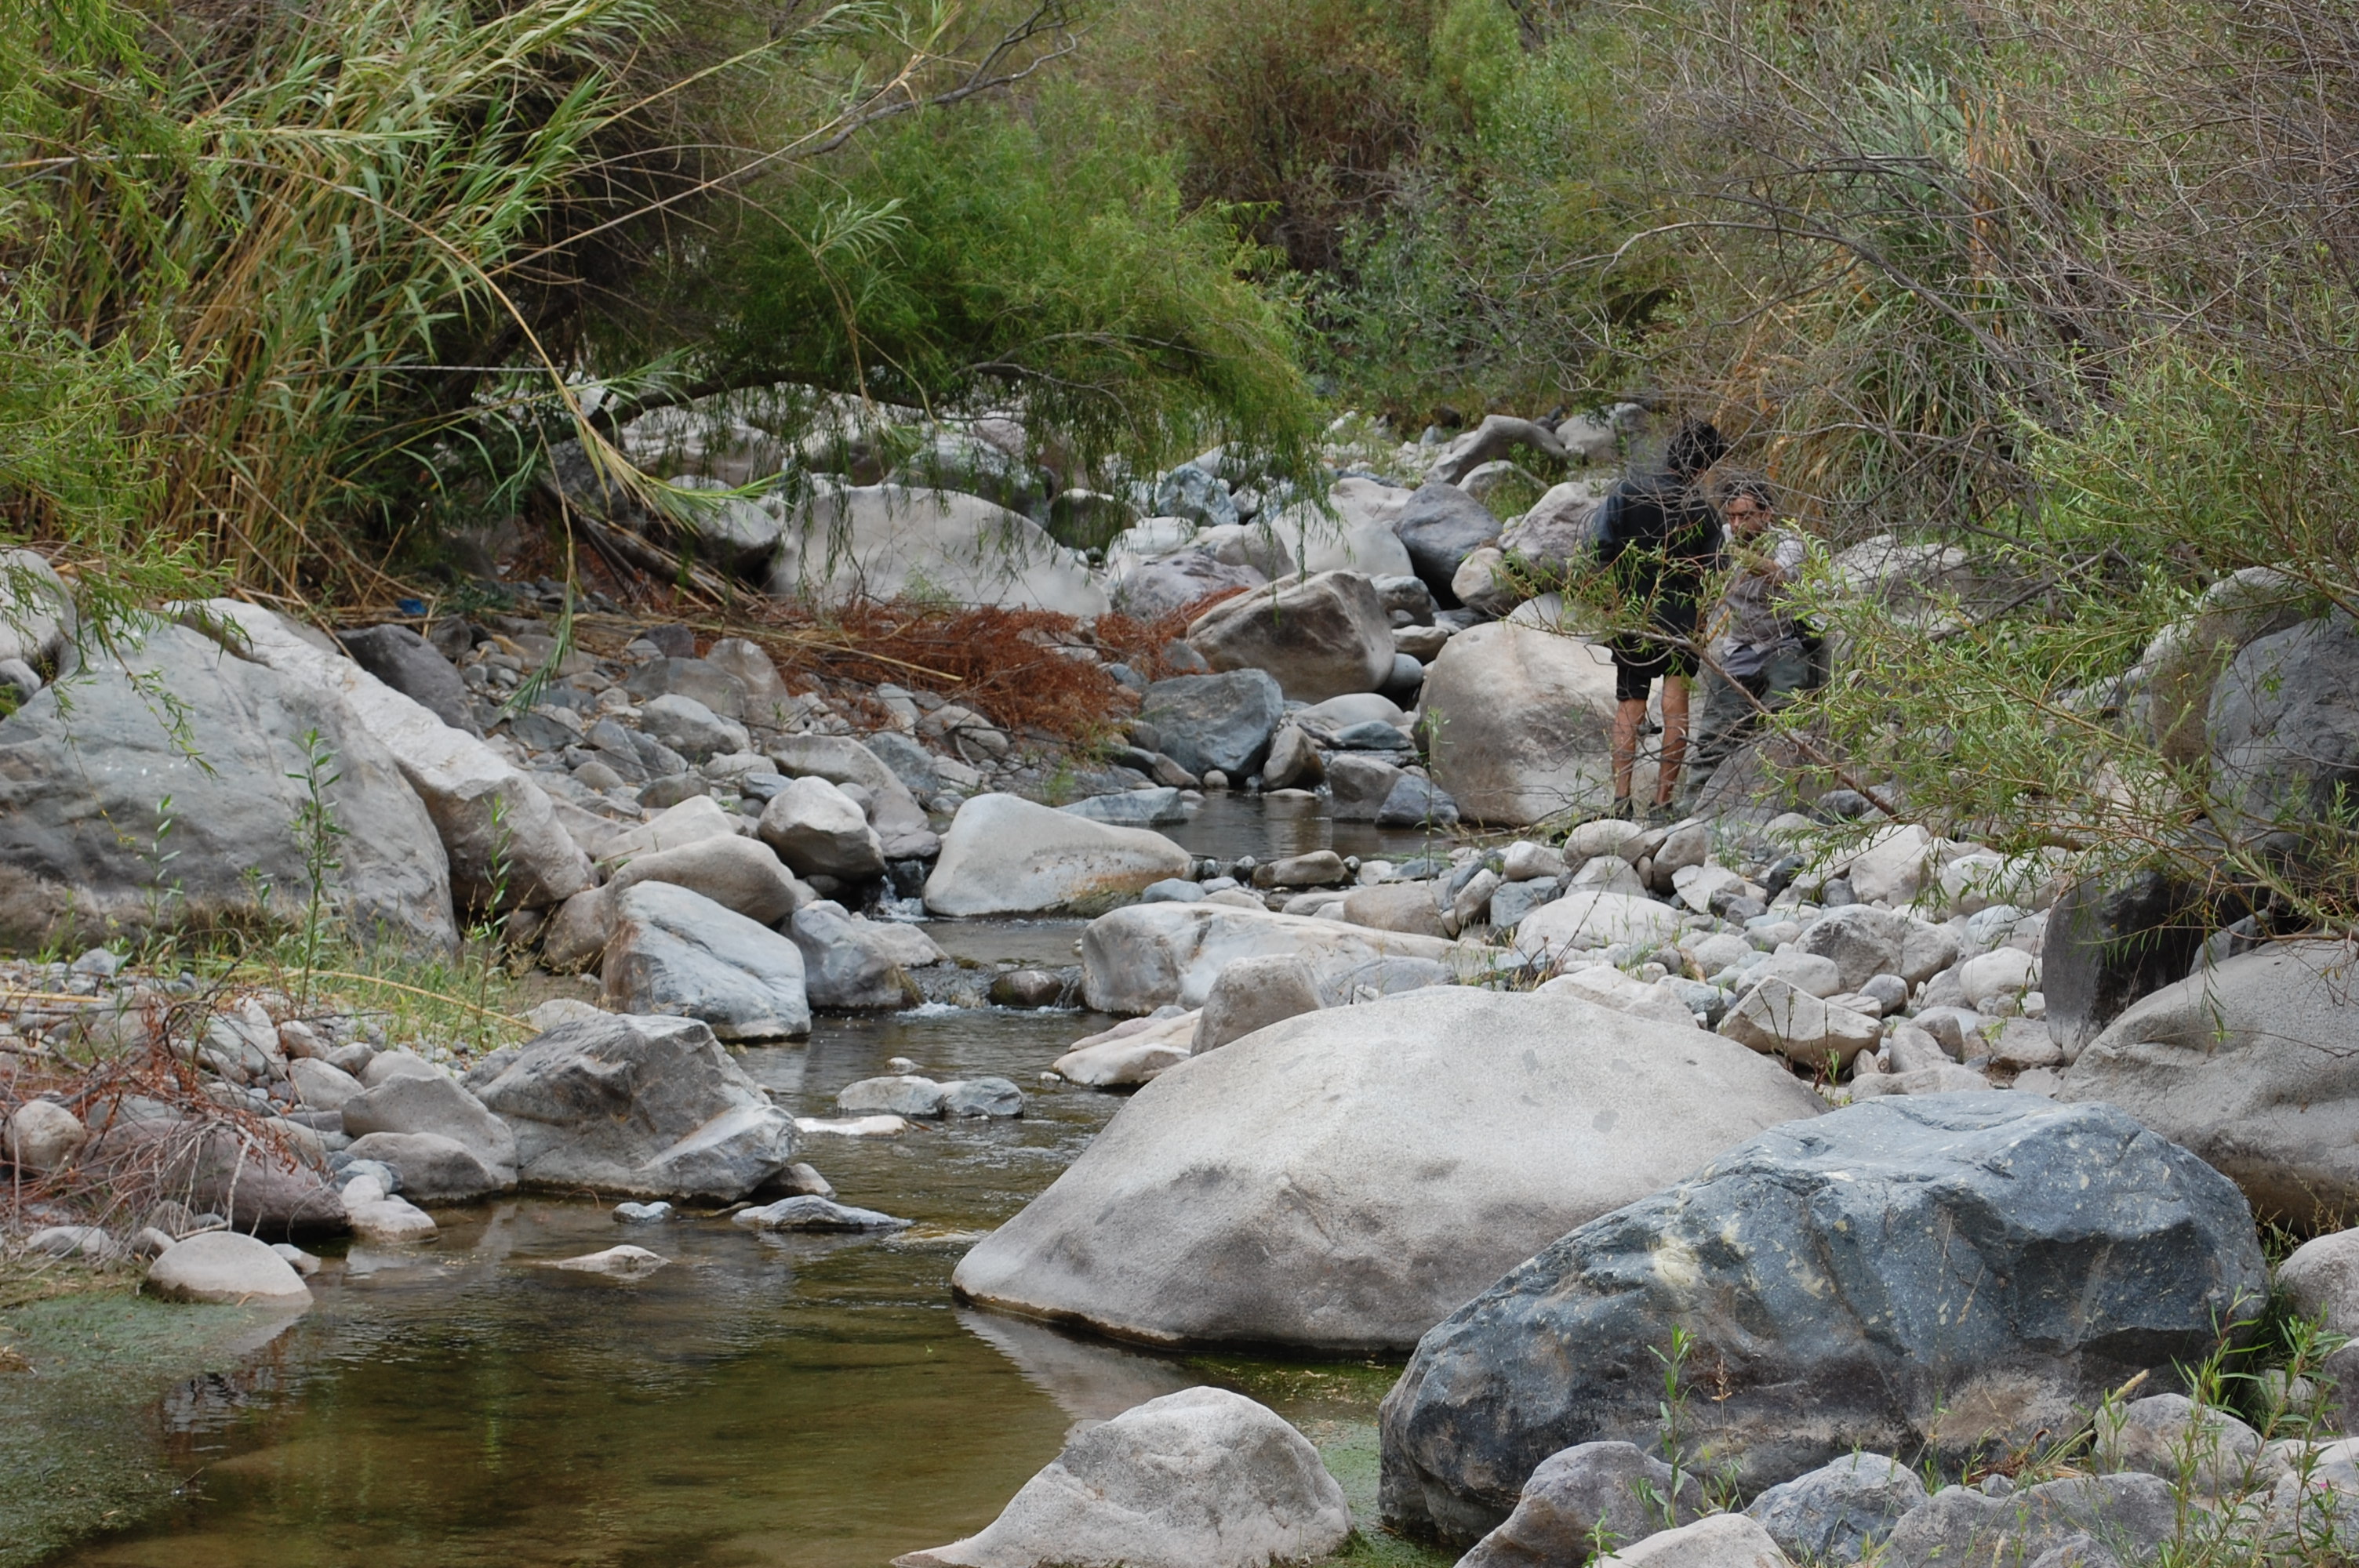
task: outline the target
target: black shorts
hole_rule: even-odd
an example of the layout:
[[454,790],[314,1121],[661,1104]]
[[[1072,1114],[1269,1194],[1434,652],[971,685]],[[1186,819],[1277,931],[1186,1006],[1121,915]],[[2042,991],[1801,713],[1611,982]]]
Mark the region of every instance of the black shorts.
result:
[[1643,637],[1621,635],[1608,642],[1615,669],[1616,697],[1619,702],[1647,701],[1655,679],[1665,676],[1694,677],[1699,670],[1698,658],[1690,647],[1661,643]]

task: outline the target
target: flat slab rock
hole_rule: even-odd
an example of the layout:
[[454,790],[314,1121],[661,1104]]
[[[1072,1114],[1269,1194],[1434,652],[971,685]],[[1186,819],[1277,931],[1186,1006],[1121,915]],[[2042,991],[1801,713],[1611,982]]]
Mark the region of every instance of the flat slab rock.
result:
[[893,1560],[897,1568],[1250,1568],[1324,1559],[1343,1547],[1353,1527],[1343,1493],[1307,1439],[1275,1413],[1239,1394],[1197,1387],[1147,1401],[1083,1432],[1020,1490],[995,1521],[971,1538]]
[[1752,1486],[1787,1479],[1851,1450],[1958,1452],[2060,1429],[2103,1393],[2138,1373],[2199,1358],[2213,1343],[2216,1324],[2256,1310],[2268,1287],[2248,1207],[2224,1177],[2108,1105],[2060,1106],[2028,1095],[1992,1092],[1879,1099],[1760,1134],[1671,1186],[1580,1227],[1461,1306],[1427,1335],[1384,1408],[1382,1500],[1387,1519],[1470,1538],[1496,1524],[1540,1459],[1575,1442],[1655,1440],[1662,1369],[1654,1354],[1681,1326],[1693,1337],[1689,1375],[1714,1395],[1690,1406],[1698,1450]]
[[843,1205],[821,1196],[806,1195],[786,1198],[766,1206],[742,1210],[731,1217],[734,1225],[751,1229],[833,1232],[853,1232],[902,1229],[913,1222],[874,1210]]
[[1787,1072],[1726,1040],[1607,1011],[1576,1000],[1444,987],[1297,1016],[1168,1068],[1136,1095],[1049,1189],[967,1254],[952,1278],[962,1298],[1140,1342],[1167,1346],[1260,1343],[1358,1353],[1402,1349],[1502,1271],[1582,1221],[1656,1190],[1768,1126],[1813,1115],[1821,1102]]

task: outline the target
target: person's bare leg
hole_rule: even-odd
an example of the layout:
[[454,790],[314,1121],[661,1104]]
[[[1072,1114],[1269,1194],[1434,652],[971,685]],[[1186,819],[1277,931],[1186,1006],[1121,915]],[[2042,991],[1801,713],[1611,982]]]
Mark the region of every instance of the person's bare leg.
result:
[[1663,730],[1660,751],[1660,767],[1656,795],[1657,806],[1668,806],[1677,793],[1680,775],[1685,761],[1690,705],[1690,681],[1684,676],[1666,676],[1662,690]]
[[1628,800],[1632,793],[1632,783],[1639,732],[1647,716],[1647,705],[1644,700],[1622,701],[1617,707],[1612,733],[1611,752],[1614,796],[1617,801]]

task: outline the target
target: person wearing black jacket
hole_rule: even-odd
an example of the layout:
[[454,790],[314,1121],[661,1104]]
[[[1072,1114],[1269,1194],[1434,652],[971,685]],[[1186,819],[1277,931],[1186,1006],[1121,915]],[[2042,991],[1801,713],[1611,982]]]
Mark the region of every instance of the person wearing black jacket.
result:
[[1629,817],[1637,743],[1656,678],[1663,680],[1663,732],[1653,815],[1666,814],[1677,793],[1687,741],[1690,683],[1699,668],[1697,648],[1704,587],[1719,565],[1723,538],[1721,523],[1701,490],[1701,476],[1724,455],[1727,445],[1712,423],[1684,419],[1669,438],[1663,472],[1623,480],[1605,498],[1598,525],[1597,554],[1612,595],[1618,602],[1620,630],[1608,641],[1616,672],[1616,708],[1611,752],[1615,816]]

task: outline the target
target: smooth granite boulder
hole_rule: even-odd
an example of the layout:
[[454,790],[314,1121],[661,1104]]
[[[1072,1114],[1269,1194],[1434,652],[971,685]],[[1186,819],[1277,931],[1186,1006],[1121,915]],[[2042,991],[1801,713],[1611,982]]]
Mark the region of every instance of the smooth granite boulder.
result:
[[1677,1327],[1692,1336],[1687,1375],[1712,1395],[1689,1406],[1697,1463],[1754,1485],[1786,1479],[1854,1449],[1962,1451],[2061,1429],[2102,1393],[2142,1371],[2161,1376],[2210,1350],[2221,1325],[2259,1312],[2268,1286],[2248,1206],[2226,1178],[2108,1105],[2061,1106],[2027,1094],[1992,1092],[1881,1098],[1767,1132],[1723,1153],[1685,1180],[1583,1225],[1509,1272],[1429,1332],[1383,1409],[1383,1506],[1387,1519],[1471,1538],[1503,1519],[1538,1461],[1575,1442],[1654,1439],[1664,1349]]
[[1110,900],[1142,891],[1156,881],[1186,874],[1192,860],[1176,842],[1152,830],[1111,825],[1003,794],[975,795],[962,806],[942,842],[941,855],[923,889],[926,907],[935,914],[956,916],[1033,913]]
[[2333,942],[2288,942],[2234,957],[2138,1000],[2082,1051],[2066,1071],[2059,1099],[2110,1102],[2198,1155],[2235,1182],[2256,1209],[2316,1227],[2359,1208],[2359,998],[2352,990],[2359,972],[2353,947]]
[[1257,771],[1267,755],[1275,730],[1285,711],[1285,696],[1277,678],[1257,667],[1211,675],[1178,676],[1151,684],[1144,698],[1139,716],[1162,740],[1161,751],[1195,776],[1217,768],[1236,782]]
[[[1205,901],[1131,905],[1098,918],[1082,935],[1083,995],[1089,1008],[1103,1011],[1137,1015],[1171,1003],[1189,1009],[1204,1007],[1222,971],[1237,958],[1278,956],[1301,959],[1323,995],[1343,977],[1404,958],[1432,966],[1416,983],[1431,984],[1456,959],[1472,965],[1474,957],[1439,937]],[[1377,986],[1382,992],[1412,988],[1396,981]]]
[[952,1278],[962,1299],[1153,1345],[1266,1344],[1355,1355],[1402,1349],[1504,1270],[1579,1223],[1664,1185],[1764,1128],[1812,1114],[1820,1103],[1799,1080],[1732,1043],[1606,1011],[1576,1000],[1440,987],[1292,1018],[1169,1068],[1139,1091],[1049,1189],[967,1254]]
[[479,1092],[483,1103],[515,1130],[520,1179],[531,1186],[592,1189],[603,1195],[735,1201],[791,1163],[796,1150],[794,1123],[730,1057],[703,1022],[680,1018],[604,1015],[561,1025],[529,1043]]
[[800,1036],[810,1033],[810,1015],[801,952],[791,939],[685,888],[649,881],[626,889],[614,903],[615,925],[605,952],[600,1006],[614,1013],[669,1014],[703,1021],[721,1038],[734,1041]]

